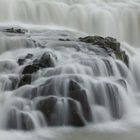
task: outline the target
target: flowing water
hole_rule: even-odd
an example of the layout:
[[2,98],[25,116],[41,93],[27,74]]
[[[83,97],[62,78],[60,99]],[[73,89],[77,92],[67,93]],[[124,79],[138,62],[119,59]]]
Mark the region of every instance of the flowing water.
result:
[[[0,140],[13,140],[17,139],[26,140],[99,140],[139,140],[140,122],[140,65],[140,52],[139,48],[140,44],[140,0],[0,0]],[[103,49],[78,41],[77,38],[86,35],[92,35],[111,36],[117,38],[121,43],[121,47],[129,57],[129,68],[122,62],[111,57],[107,57]],[[37,58],[41,58],[44,52],[48,52],[51,59],[51,63],[49,68],[42,66],[43,68],[32,74],[31,85],[20,86],[19,80],[21,79],[21,75],[25,66],[38,61]],[[55,113],[53,117],[51,116],[52,122],[46,122],[43,114],[38,110],[38,104],[43,100],[52,100],[56,100]],[[81,83],[78,86],[83,95],[79,100],[85,103],[84,107],[78,102],[70,97],[69,88],[70,83],[74,84]],[[87,126],[78,128],[69,126],[69,123],[76,123],[74,122],[69,122],[70,116],[72,117],[71,112],[76,110],[82,121]],[[25,29],[25,34],[12,33],[4,32],[3,29],[14,27],[17,28],[21,27]],[[26,58],[22,65],[18,64],[19,59],[22,60],[22,58]],[[22,129],[30,129],[32,126],[34,129],[30,131],[25,131]],[[55,125],[58,127],[51,127],[48,125]],[[75,110],[71,109],[74,105]]]

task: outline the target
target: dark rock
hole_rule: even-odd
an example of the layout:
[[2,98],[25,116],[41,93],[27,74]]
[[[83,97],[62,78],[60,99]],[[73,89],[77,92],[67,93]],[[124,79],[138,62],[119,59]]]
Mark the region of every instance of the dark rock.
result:
[[52,59],[50,54],[48,53],[44,53],[40,58],[35,60],[33,63],[37,66],[41,68],[54,67],[54,63]]
[[31,74],[38,71],[39,69],[39,67],[33,64],[31,65],[29,65],[25,66],[22,72],[22,74]]
[[60,38],[59,41],[72,41],[70,39],[66,39]]
[[19,65],[23,65],[26,61],[26,59],[31,59],[33,56],[33,54],[29,54],[31,53],[28,54],[24,57],[23,58],[19,58],[17,62],[18,62]]
[[26,60],[23,58],[19,58],[18,60],[18,64],[21,65],[23,65],[24,64]]
[[[67,104],[68,108],[67,112],[63,112],[64,110],[65,109],[58,110],[57,103],[58,100],[62,102],[64,101],[63,98],[55,97],[56,96],[52,96],[44,98],[37,103],[37,110],[40,110],[43,114],[45,118],[48,125],[51,126],[64,125],[81,126],[85,126],[85,121],[83,116],[80,111],[78,107],[77,102],[69,98],[70,99],[65,99],[67,100]],[[68,120],[62,123],[58,121],[59,115],[60,113],[65,114],[63,113],[68,113],[68,114],[67,118],[64,118],[64,119]],[[65,108],[65,103],[63,107]]]
[[92,121],[92,115],[90,106],[88,100],[86,91],[81,88],[81,87],[76,81],[70,80],[69,85],[69,97],[77,101],[81,104],[82,110],[84,116],[87,121]]
[[23,86],[27,84],[31,84],[32,75],[28,74],[26,74],[22,76],[19,82],[18,87],[19,87]]
[[81,127],[86,125],[85,119],[84,118],[82,113],[81,115],[81,111],[79,109],[77,102],[73,100],[69,99],[68,100],[69,112],[68,113],[69,117],[68,115],[68,125],[77,126],[77,127]]
[[28,30],[19,28],[15,28],[14,27],[6,29],[5,28],[4,32],[13,33],[26,34],[24,33],[28,32]]
[[79,39],[80,41],[88,43],[92,43],[94,45],[98,45],[106,50],[108,50],[108,48],[112,49],[114,51],[120,51],[120,44],[121,43],[117,42],[117,40],[111,37],[108,37],[104,38],[100,36],[86,36],[88,37],[80,38]]
[[128,66],[129,66],[129,59],[127,55],[126,56],[125,52],[120,49],[120,43],[115,39],[111,37],[105,37],[105,38],[98,36],[89,36],[82,38],[80,36],[79,40],[83,42],[90,43],[93,45],[97,45],[102,48],[106,50],[108,54],[108,56],[112,56],[112,53],[114,53],[117,59],[121,60],[122,61]]
[[19,111],[17,109],[13,108],[11,108],[7,113],[6,129],[10,129],[23,130],[30,130],[34,129],[34,125],[32,120],[29,115]]
[[25,58],[26,59],[31,59],[33,56],[34,55],[30,53],[26,55]]
[[75,82],[77,81],[71,80],[69,82],[69,91],[81,90],[79,89],[81,89],[81,85],[80,87],[79,83]]
[[52,97],[54,96],[50,97],[44,98],[37,103],[37,108],[36,106],[37,110],[40,110],[43,114],[45,118],[47,123],[49,126],[53,126],[57,125],[56,122],[57,117],[56,119],[57,116],[56,115],[55,108],[57,100],[57,97]]
[[85,90],[74,90],[76,91],[72,91],[69,93],[69,97],[70,97],[75,100],[79,102],[81,105],[82,111],[84,116],[87,121],[91,122],[92,120],[92,115],[90,106],[88,100],[87,95]]

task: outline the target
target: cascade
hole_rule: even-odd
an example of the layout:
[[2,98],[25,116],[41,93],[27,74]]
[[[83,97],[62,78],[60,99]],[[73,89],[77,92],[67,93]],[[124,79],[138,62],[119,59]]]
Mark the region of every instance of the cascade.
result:
[[[139,102],[140,83],[139,66],[139,47],[140,43],[139,39],[140,33],[140,0],[50,0],[0,0],[0,132],[8,133],[11,138],[2,135],[3,140],[13,140],[16,135],[10,132],[17,132],[23,140],[33,139],[37,136],[30,137],[35,131],[39,133],[37,138],[43,140],[44,134],[56,128],[61,128],[72,127],[72,129],[91,126],[96,126],[101,125],[115,123],[123,123],[127,120],[136,120],[140,117]],[[27,132],[27,138],[21,134]],[[42,135],[37,131],[42,130]],[[140,121],[137,122],[140,126]],[[48,139],[46,136],[44,139]]]

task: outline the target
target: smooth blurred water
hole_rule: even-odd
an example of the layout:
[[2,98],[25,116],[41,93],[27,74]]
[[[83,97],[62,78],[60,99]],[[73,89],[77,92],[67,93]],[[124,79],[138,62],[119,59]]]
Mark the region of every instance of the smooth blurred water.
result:
[[[0,0],[0,26],[21,26],[30,30],[29,35],[27,32],[26,36],[7,36],[0,32],[0,113],[0,140],[14,140],[16,139],[27,140],[94,140],[139,140],[140,134],[139,135],[140,127],[140,111],[139,107],[140,101],[140,73],[139,75],[140,68],[139,64],[140,58],[140,52],[139,48],[140,44],[140,0]],[[51,79],[51,74],[56,76],[55,82],[60,84],[55,88],[60,89],[59,85],[63,85],[65,92],[66,90],[66,84],[62,82],[66,77],[70,77],[73,74],[79,74],[85,88],[89,89],[89,94],[92,90],[92,85],[99,81],[108,82],[118,87],[123,104],[126,113],[120,121],[112,121],[109,111],[108,100],[106,100],[104,109],[99,106],[93,106],[93,112],[95,112],[95,124],[91,124],[84,128],[61,127],[51,128],[46,127],[41,129],[39,119],[38,121],[39,114],[34,112],[32,106],[28,105],[33,101],[27,103],[27,100],[21,98],[21,96],[26,90],[30,89],[39,84],[43,83],[48,75]],[[23,87],[18,90],[5,92],[3,90],[7,83],[10,87],[10,81],[8,81],[8,75],[16,76],[22,68],[17,65],[16,60],[21,56],[23,56],[30,52],[34,52],[36,57],[44,51],[44,50],[34,47],[30,40],[30,34],[33,34],[33,39],[37,40],[44,37],[44,31],[48,29],[68,30],[77,32],[77,36],[81,36],[89,34],[107,36],[113,36],[122,42],[122,48],[127,51],[130,58],[130,71],[120,62],[115,62],[111,59],[107,60],[113,65],[113,78],[110,77],[105,65],[98,57],[95,58],[99,71],[93,74],[92,67],[87,67],[80,63],[90,63],[89,61],[79,63],[84,58],[89,58],[84,49],[80,52],[76,52],[74,48],[68,48],[75,43],[71,42],[66,48],[60,42],[51,43],[53,42],[47,42],[50,47],[45,50],[54,52],[60,60],[57,62],[58,69],[51,69],[42,71],[35,76],[35,79],[39,77],[39,80],[34,80],[31,86]],[[11,130],[4,130],[5,123],[5,113],[12,105],[16,106],[20,105],[25,107],[23,111],[29,114],[34,121],[36,129],[28,132]],[[126,72],[128,85],[128,93],[118,84],[113,81],[122,76],[117,67],[116,63],[120,64]],[[52,38],[57,37],[50,34],[52,32],[45,32],[45,36]],[[98,76],[102,79],[93,79],[89,76]],[[90,105],[94,104],[90,95]],[[106,91],[103,98],[106,99]],[[58,105],[62,106],[61,100]],[[34,48],[28,48],[28,46],[32,46]]]

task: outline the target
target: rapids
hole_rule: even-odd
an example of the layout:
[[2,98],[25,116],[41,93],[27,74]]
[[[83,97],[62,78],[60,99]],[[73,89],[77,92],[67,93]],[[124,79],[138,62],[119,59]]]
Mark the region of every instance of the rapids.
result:
[[[140,77],[139,70],[140,52],[139,48],[140,44],[140,0],[0,0],[0,140],[13,140],[17,139],[28,140],[86,140],[109,140],[107,139],[116,140],[118,139],[123,140],[138,140],[140,136]],[[121,42],[121,48],[129,57],[129,66],[114,57],[110,57],[103,49],[91,44],[81,42],[77,39],[86,35],[99,35],[104,37],[109,36],[116,38]],[[6,31],[12,27],[17,28],[21,28],[22,33],[16,32],[17,33]],[[49,107],[47,114],[44,113],[44,101],[50,102]],[[39,62],[47,57],[50,61],[46,64]],[[26,68],[28,66],[34,68],[34,72],[30,73]],[[75,90],[77,94],[82,94],[81,98],[74,95]],[[73,127],[71,126],[85,125],[85,127]],[[30,66],[35,63],[37,66]]]

